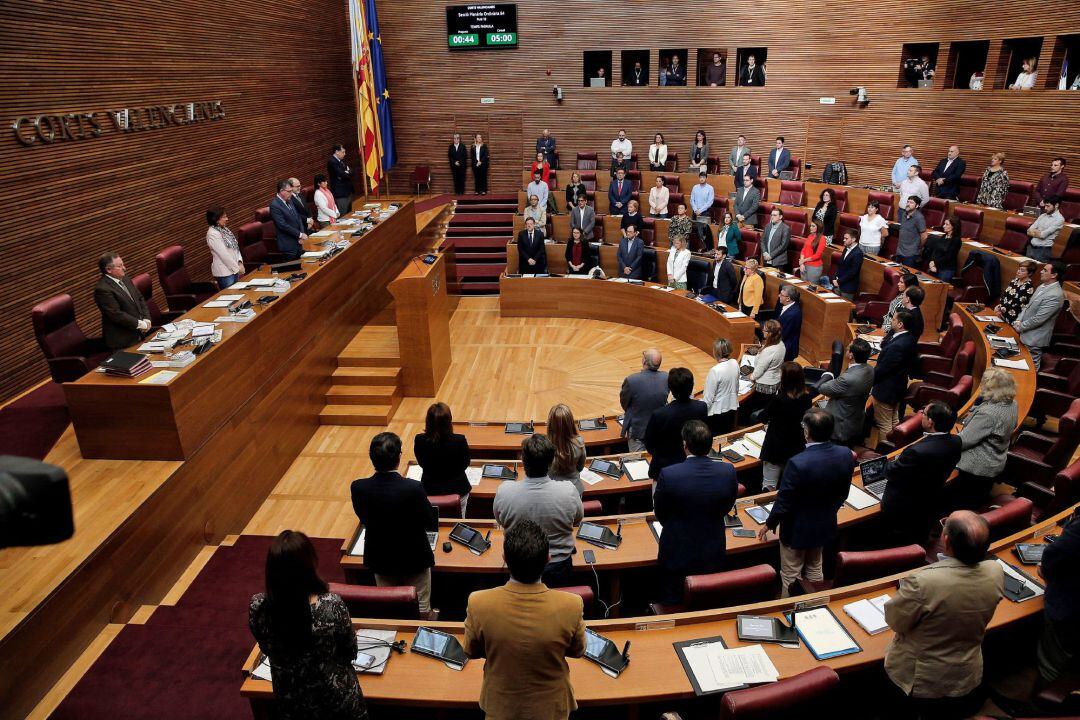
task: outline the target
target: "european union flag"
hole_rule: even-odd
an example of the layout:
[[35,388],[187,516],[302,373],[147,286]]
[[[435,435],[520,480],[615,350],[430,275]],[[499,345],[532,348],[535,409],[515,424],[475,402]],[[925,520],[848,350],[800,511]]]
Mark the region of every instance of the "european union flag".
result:
[[371,66],[375,90],[377,113],[381,138],[383,170],[388,170],[396,164],[396,149],[393,130],[390,96],[387,86],[387,81],[376,8],[375,0],[365,0],[365,16],[368,32]]

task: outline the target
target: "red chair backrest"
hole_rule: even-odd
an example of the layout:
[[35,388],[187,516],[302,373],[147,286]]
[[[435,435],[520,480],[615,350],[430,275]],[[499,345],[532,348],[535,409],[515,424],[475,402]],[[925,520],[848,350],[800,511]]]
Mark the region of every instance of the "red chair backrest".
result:
[[[758,176],[760,179],[761,161],[761,157],[757,155],[751,154],[750,156],[751,160],[750,164],[758,171]],[[764,194],[762,197],[764,198]]]
[[878,300],[886,302],[890,302],[895,298],[898,293],[899,274],[896,268],[885,268],[883,274],[883,280],[878,292]]
[[829,187],[830,191],[832,192],[838,213],[843,213],[846,211],[848,200],[847,188],[839,188]]
[[969,340],[964,342],[960,350],[956,354],[956,359],[954,363],[954,379],[958,379],[962,375],[971,373],[973,368],[975,352],[975,345],[974,341]]
[[1001,239],[996,243],[997,247],[1017,253],[1022,253],[1028,244],[1029,238],[1026,232],[1029,226],[1034,222],[1033,218],[1022,216],[1007,216]]
[[329,583],[329,591],[340,596],[347,606],[351,617],[379,619],[400,619],[405,620],[420,619],[419,603],[417,591],[414,586],[389,586],[381,587],[333,583]]
[[255,220],[261,223],[273,221],[270,213],[269,206],[255,209]]
[[956,206],[953,212],[960,224],[960,231],[963,238],[977,239],[981,230],[983,219],[983,211],[975,208]]
[[803,210],[798,210],[786,209],[784,212],[783,221],[789,228],[793,236],[803,237],[807,234],[808,228],[808,212]]
[[1059,426],[1056,440],[1046,454],[1044,461],[1052,467],[1063,465],[1070,459],[1076,450],[1080,434],[1080,397],[1072,401],[1068,410],[1059,420]]
[[804,183],[797,181],[781,181],[781,187],[779,197],[779,203],[787,205],[801,206],[805,204],[805,187]]
[[1073,223],[1080,221],[1080,190],[1071,188],[1068,188],[1062,196],[1059,210],[1063,216],[1066,222]]
[[957,382],[954,386],[949,389],[946,401],[953,410],[957,410],[970,398],[973,387],[973,377],[969,374],[964,374]]
[[152,281],[149,273],[142,273],[131,278],[133,283],[143,297],[147,305],[149,312],[152,326],[158,327],[163,324],[163,315],[161,309],[152,297]]
[[603,515],[603,507],[600,501],[594,499],[592,500],[584,500],[582,503],[584,515],[593,517]]
[[438,508],[440,518],[461,518],[461,496],[457,494],[448,494],[446,495],[428,495],[428,501],[432,506]]
[[979,514],[989,523],[991,540],[995,540],[1030,526],[1033,505],[1032,501],[1026,498],[1016,498],[1001,506]]
[[928,200],[926,204],[920,207],[926,223],[929,228],[940,228],[945,218],[947,210],[947,201],[937,197],[933,197]]
[[1004,209],[1016,212],[1021,210],[1030,203],[1031,197],[1035,189],[1035,183],[1024,181],[1011,180],[1003,204]]
[[667,172],[675,172],[678,166],[678,161],[679,157],[677,152],[669,152],[665,164],[664,170]]
[[84,356],[87,337],[76,322],[73,298],[68,294],[62,294],[47,299],[33,306],[31,313],[34,333],[40,347],[47,359],[69,356]]
[[596,191],[596,172],[580,172],[579,176],[582,183],[585,186],[587,191]]
[[190,287],[191,281],[184,264],[184,251],[181,245],[173,245],[162,250],[155,257],[155,261],[160,283],[166,296],[185,294]]
[[922,428],[922,419],[923,415],[920,411],[896,425],[887,435],[886,439],[894,448],[901,449],[920,437],[923,433]]
[[237,236],[242,258],[246,266],[252,268],[266,262],[269,253],[263,238],[263,223],[255,221],[244,225],[239,228]]
[[836,239],[838,242],[842,239],[843,233],[847,230],[851,230],[855,233],[854,238],[858,239],[860,235],[860,221],[859,216],[846,213],[840,212],[838,216],[838,225]]
[[669,194],[673,192],[679,192],[679,179],[678,175],[667,175],[663,177],[665,185],[669,191]]
[[963,322],[961,316],[957,313],[951,313],[949,317],[949,325],[940,343],[940,355],[944,357],[948,357],[955,353],[959,347],[963,336]]
[[582,599],[583,605],[584,616],[589,617],[592,613],[596,600],[594,591],[589,585],[581,585],[579,586],[567,586],[552,589],[560,592],[564,592],[576,595]]
[[981,177],[977,175],[973,175],[963,174],[958,191],[958,198],[960,202],[969,203],[973,202],[977,195],[979,186],[981,182]]
[[821,711],[822,715],[836,712],[834,707],[829,707],[831,699],[839,688],[840,678],[834,670],[825,666],[819,666],[780,681],[724,693],[721,709],[721,720],[775,720],[785,711],[797,711],[799,715],[815,710]]
[[598,167],[597,162],[597,152],[577,152],[577,167],[579,170],[586,169],[595,169]]
[[1080,460],[1077,460],[1057,473],[1054,482],[1054,501],[1046,510],[1047,514],[1053,514],[1075,503],[1080,492]]
[[844,551],[837,553],[833,585],[837,587],[854,584],[918,568],[925,564],[926,550],[915,543],[907,546],[867,551]]
[[875,191],[868,192],[868,202],[874,200],[878,201],[879,207],[879,214],[887,220],[892,220],[894,216],[893,213],[896,198],[894,194],[890,193]]
[[762,564],[747,568],[703,575],[693,575],[686,577],[684,585],[684,598],[688,610],[708,609],[757,602],[775,598],[779,587],[779,577],[772,565]]
[[789,169],[792,173],[793,180],[797,181],[801,179],[802,162],[801,158],[796,157],[792,155],[790,158],[790,164]]
[[761,197],[761,201],[766,201],[768,198],[768,184],[765,179],[759,176],[753,180],[753,186],[759,190]]
[[430,178],[430,166],[424,165],[419,165],[414,167],[412,182],[412,184],[425,184],[429,182]]
[[668,209],[669,217],[674,217],[677,213],[678,204],[686,204],[685,197],[682,193],[676,192],[669,192],[669,198]]

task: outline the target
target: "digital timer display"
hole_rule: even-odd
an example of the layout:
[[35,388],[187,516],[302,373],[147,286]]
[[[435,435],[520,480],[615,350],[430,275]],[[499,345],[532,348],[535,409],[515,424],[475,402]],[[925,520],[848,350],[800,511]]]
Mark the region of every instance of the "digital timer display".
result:
[[516,47],[518,42],[516,4],[484,4],[476,5],[446,6],[448,49],[476,49]]

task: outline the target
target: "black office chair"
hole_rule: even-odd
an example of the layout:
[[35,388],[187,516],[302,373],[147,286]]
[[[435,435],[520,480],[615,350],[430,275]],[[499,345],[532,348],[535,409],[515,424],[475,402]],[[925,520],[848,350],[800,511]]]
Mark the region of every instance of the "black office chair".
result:
[[833,377],[838,376],[841,371],[845,354],[842,342],[838,339],[834,339],[831,352],[829,364],[827,369],[808,367],[804,368],[804,373],[807,385],[811,392],[816,392],[817,386],[826,372],[831,373]]
[[687,283],[688,289],[696,293],[709,284],[709,279],[710,263],[706,260],[692,256],[688,264],[687,271]]
[[655,248],[644,248],[643,253],[642,264],[643,276],[646,281],[658,282],[657,255]]

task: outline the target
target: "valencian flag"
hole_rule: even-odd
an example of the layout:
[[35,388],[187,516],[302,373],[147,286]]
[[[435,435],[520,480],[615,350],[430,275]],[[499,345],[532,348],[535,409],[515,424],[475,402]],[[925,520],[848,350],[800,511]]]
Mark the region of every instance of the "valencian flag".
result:
[[389,99],[377,21],[373,0],[349,0],[352,59],[358,122],[359,143],[368,188],[372,191],[378,190],[382,183],[384,170],[389,169],[396,161],[396,152],[394,144]]
[[390,170],[396,163],[396,149],[392,123],[390,93],[387,87],[387,79],[376,8],[375,0],[365,0],[365,18],[368,32],[367,36],[370,50],[370,62],[375,94],[375,102],[381,145],[381,161],[384,170]]

